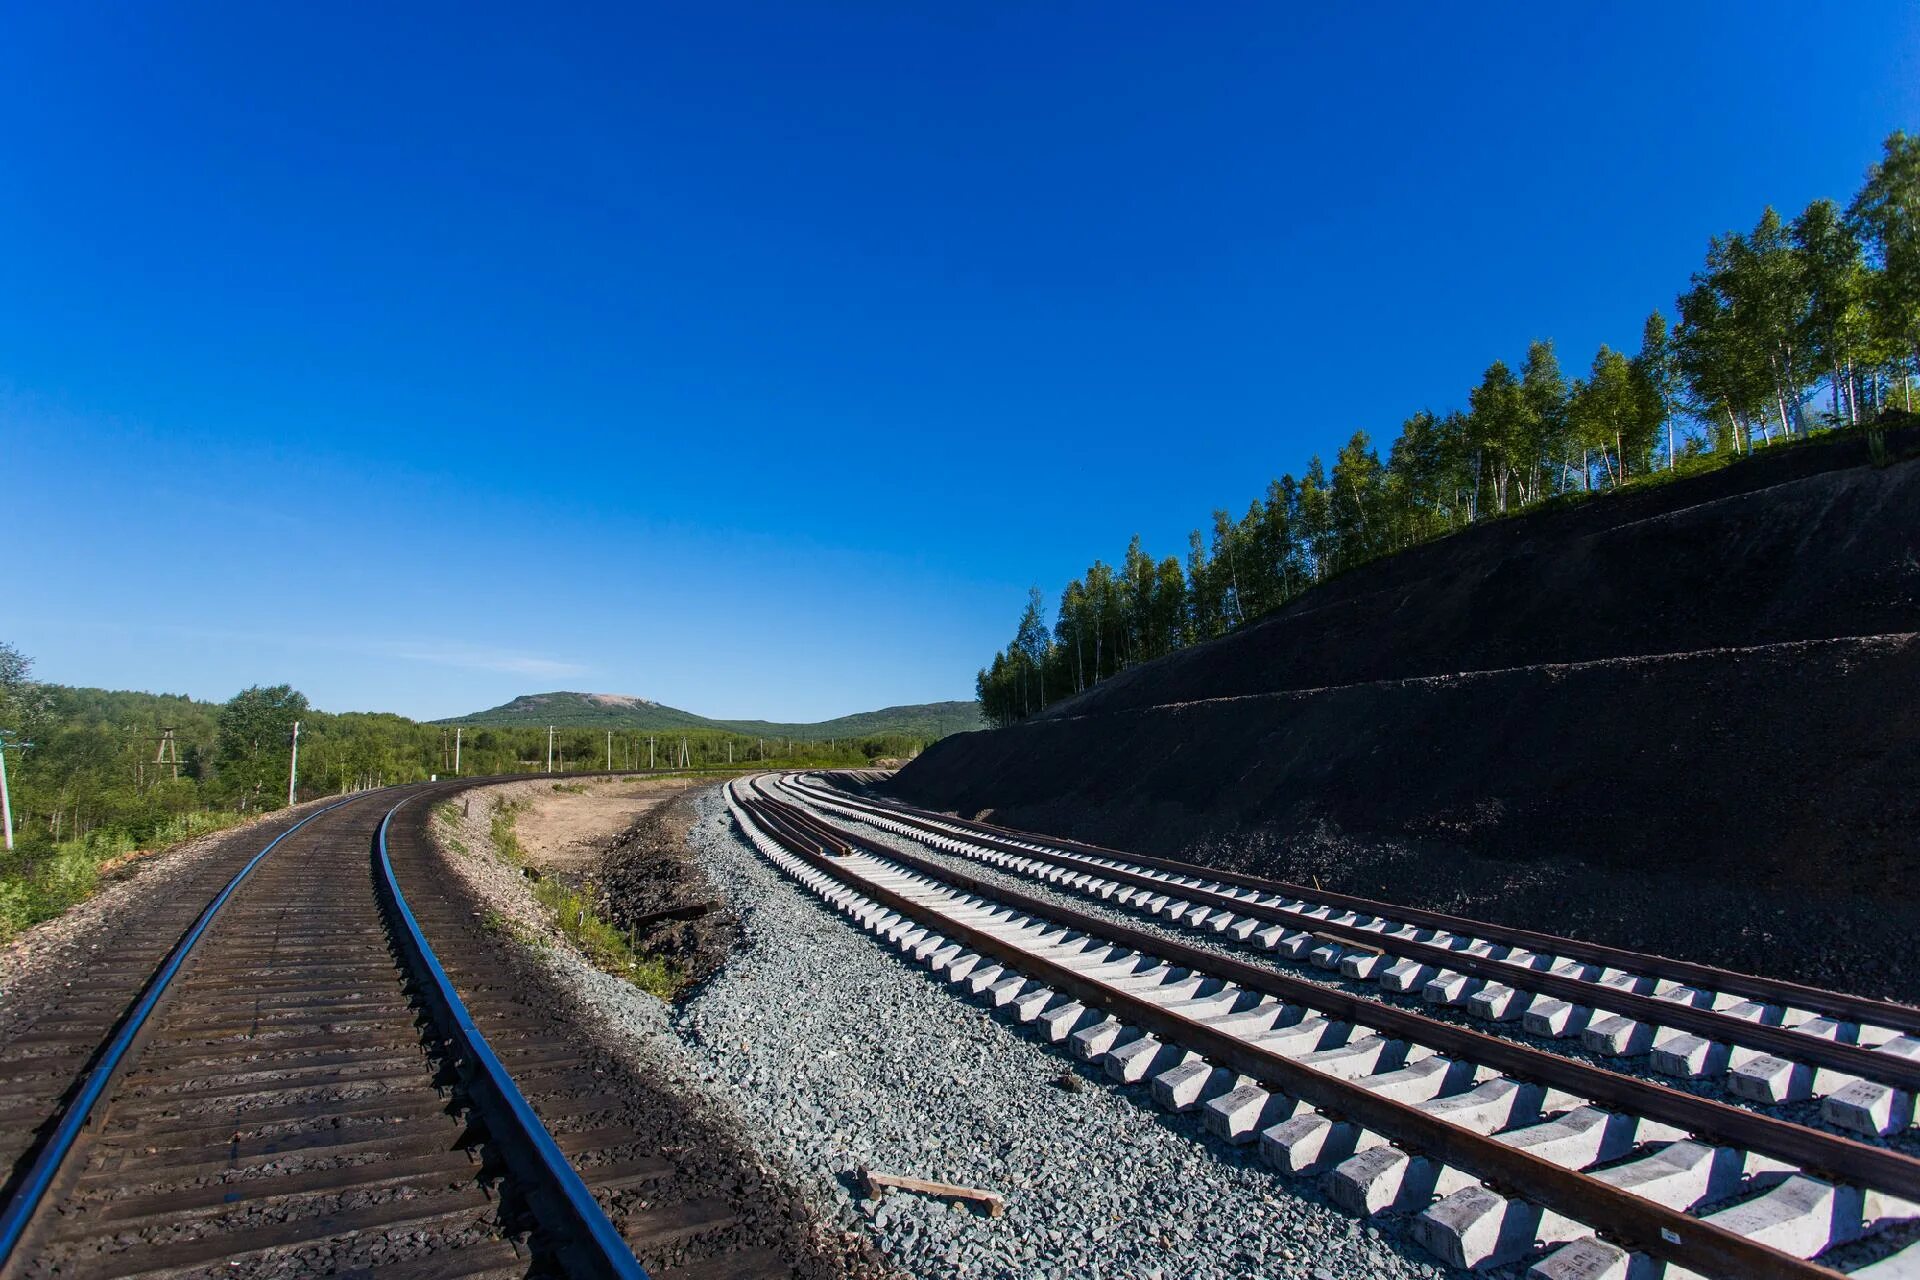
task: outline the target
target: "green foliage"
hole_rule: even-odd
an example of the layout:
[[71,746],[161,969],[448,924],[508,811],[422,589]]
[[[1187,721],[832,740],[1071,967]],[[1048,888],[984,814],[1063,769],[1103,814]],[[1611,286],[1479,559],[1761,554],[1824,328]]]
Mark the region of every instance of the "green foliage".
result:
[[[315,712],[301,695],[286,685],[249,688],[224,705],[178,696],[34,684],[26,657],[0,643],[0,726],[16,742],[30,736],[32,750],[9,750],[7,762],[18,840],[35,858],[73,840],[108,838],[147,848],[172,826],[197,814],[265,812],[285,805],[291,723],[300,719],[299,799],[452,775],[455,730],[388,714]],[[614,769],[794,766],[839,767],[863,765],[876,756],[913,756],[924,744],[923,738],[874,735],[815,740],[703,730],[669,734],[583,728],[556,731],[553,743],[556,774],[605,769],[610,746]],[[462,728],[459,771],[468,777],[546,771],[548,736],[543,726]],[[158,759],[168,729],[173,732],[168,759]]]
[[525,803],[495,798],[490,826],[490,835],[496,851],[503,860],[519,866],[524,860],[524,851],[517,838],[516,824],[518,813],[525,808]]
[[1872,327],[1882,356],[1897,348],[1903,360],[1908,354],[1920,363],[1920,136],[1897,131],[1885,140],[1882,160],[1869,170],[1866,181],[1848,209],[1849,228],[1864,244],[1877,269],[1864,290],[1871,313]]
[[237,797],[241,807],[258,807],[262,796],[284,786],[294,725],[309,710],[306,698],[285,684],[269,687],[251,686],[225,704],[218,715],[214,758],[224,790]]
[[1496,359],[1467,394],[1467,410],[1407,417],[1383,461],[1365,431],[1354,432],[1328,471],[1316,455],[1298,478],[1284,474],[1238,519],[1216,509],[1210,532],[1192,531],[1185,559],[1154,560],[1134,537],[1118,570],[1098,559],[1059,596],[1050,635],[1039,589],[1032,590],[1012,640],[975,678],[980,706],[989,723],[1006,725],[1142,661],[1218,636],[1288,602],[1327,577],[1489,517],[1579,499],[1599,488],[1654,484],[1726,463],[1761,443],[1776,448],[1799,442],[1814,428],[1806,404],[1824,379],[1834,425],[1866,424],[1869,453],[1879,463],[1888,452],[1875,420],[1890,409],[1912,410],[1912,380],[1920,368],[1920,138],[1895,132],[1843,219],[1831,201],[1816,201],[1789,225],[1769,207],[1750,232],[1716,235],[1678,303],[1673,328],[1658,310],[1647,316],[1635,355],[1601,346],[1586,377],[1567,385],[1551,342],[1531,342],[1518,372]]
[[641,955],[630,947],[627,937],[614,925],[595,915],[590,894],[573,888],[556,877],[544,877],[533,884],[534,895],[552,915],[555,925],[594,966],[662,999],[671,999],[685,982],[685,975],[666,958]]
[[21,844],[11,855],[0,851],[0,943],[35,924],[50,919],[90,896],[98,888],[105,863],[146,850],[153,851],[238,824],[249,816],[236,812],[188,812],[169,819],[139,842],[124,831],[96,830],[79,839],[52,844]]

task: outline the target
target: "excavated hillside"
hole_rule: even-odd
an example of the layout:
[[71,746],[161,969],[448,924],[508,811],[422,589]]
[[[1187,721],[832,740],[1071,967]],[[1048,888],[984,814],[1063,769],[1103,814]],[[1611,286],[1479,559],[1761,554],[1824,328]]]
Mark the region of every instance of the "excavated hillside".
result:
[[1858,435],[1787,448],[1707,475],[1478,527],[1341,576],[1233,634],[1127,671],[1014,727],[945,738],[895,778],[894,793],[911,802],[1075,838],[1273,875],[1787,976],[1920,999],[1920,427],[1889,432],[1890,465],[1874,467]]

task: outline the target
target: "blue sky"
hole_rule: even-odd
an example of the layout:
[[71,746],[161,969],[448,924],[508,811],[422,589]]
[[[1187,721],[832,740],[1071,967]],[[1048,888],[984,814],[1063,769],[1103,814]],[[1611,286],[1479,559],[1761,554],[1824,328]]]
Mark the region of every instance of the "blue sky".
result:
[[1009,634],[1029,583],[1049,592],[1139,531],[1156,554],[1360,427],[1386,441],[1410,411],[1455,405],[1486,363],[1550,336],[1575,372],[1602,341],[1631,347],[1647,309],[1669,306],[1712,233],[1855,188],[1887,131],[1920,127],[1920,9],[1899,3],[1549,6],[1017,5],[94,5],[76,2],[0,9],[0,630],[51,680],[227,696],[246,683],[291,680],[322,707],[448,716],[551,687],[637,693],[710,715],[810,719],[893,703],[971,696],[972,673]]

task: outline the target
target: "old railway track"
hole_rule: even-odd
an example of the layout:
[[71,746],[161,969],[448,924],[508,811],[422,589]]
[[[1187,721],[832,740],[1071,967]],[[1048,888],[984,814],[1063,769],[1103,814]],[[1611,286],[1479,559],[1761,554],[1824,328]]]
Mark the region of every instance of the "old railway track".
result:
[[698,1240],[724,1234],[734,1217],[723,1198],[680,1194],[674,1160],[640,1140],[611,1083],[620,1065],[580,1043],[551,1009],[520,999],[498,949],[437,871],[428,831],[431,807],[475,783],[466,780],[373,792],[275,823],[212,861],[182,892],[150,905],[147,932],[73,978],[66,995],[0,1048],[0,1108],[13,1167],[0,1216],[0,1276],[136,1276],[370,1274],[428,1278],[537,1275],[646,1276],[635,1255],[671,1259],[668,1276],[774,1274],[775,1260],[740,1252],[699,1262]]

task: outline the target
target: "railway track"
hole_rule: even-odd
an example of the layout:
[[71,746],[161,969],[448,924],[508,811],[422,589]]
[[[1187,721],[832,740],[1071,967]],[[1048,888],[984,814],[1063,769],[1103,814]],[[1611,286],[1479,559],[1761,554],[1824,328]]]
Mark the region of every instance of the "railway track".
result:
[[[795,879],[935,972],[1121,1082],[1147,1086],[1162,1107],[1203,1110],[1208,1129],[1227,1142],[1253,1143],[1281,1174],[1318,1176],[1333,1199],[1355,1213],[1408,1215],[1412,1237],[1453,1266],[1527,1265],[1543,1279],[1698,1274],[1729,1277],[1920,1277],[1920,1162],[1889,1145],[1886,1132],[1844,1134],[1618,1072],[1377,998],[1289,974],[1267,957],[1241,958],[1227,942],[1338,969],[1363,982],[1402,964],[1429,971],[1432,1004],[1462,1004],[1499,986],[1530,1011],[1549,1000],[1653,1028],[1626,1046],[1637,1053],[1687,1034],[1756,1062],[1774,1047],[1793,1051],[1785,1075],[1824,1097],[1907,1094],[1903,1054],[1876,1052],[1904,1036],[1911,1009],[1688,966],[1689,998],[1665,960],[1614,951],[1591,973],[1601,948],[1392,908],[1005,831],[867,801],[808,781],[762,779],[728,790],[736,819],[759,850]],[[876,829],[993,867],[979,876],[862,833]],[[1116,921],[1111,905],[1198,928],[1199,944]],[[1845,1014],[1854,1031],[1830,1037],[1796,1027]],[[1008,888],[1006,871],[1048,882],[1041,894]],[[1101,913],[1068,906],[1063,891],[1100,901]],[[1535,983],[1543,973],[1579,986]]]
[[1815,1101],[1826,1124],[1870,1138],[1901,1137],[1913,1128],[1915,1095],[1920,1092],[1920,1008],[1247,876],[1232,876],[1169,860],[1149,859],[873,804],[807,784],[784,782],[795,797],[949,852],[1271,952],[1492,1023],[1517,1023],[1536,1038],[1573,1039],[1599,1057],[1646,1058],[1652,1071],[1679,1079],[1717,1081],[1738,1099],[1772,1105]]
[[431,1280],[540,1274],[645,1277],[637,1255],[669,1261],[658,1276],[784,1275],[777,1257],[723,1250],[736,1212],[647,1138],[634,1101],[647,1090],[524,985],[463,897],[448,890],[429,837],[430,810],[475,780],[372,792],[275,825],[212,861],[183,891],[151,906],[147,934],[69,984],[67,994],[0,1049],[0,1100],[15,1163],[0,1213],[0,1276],[392,1275]]

